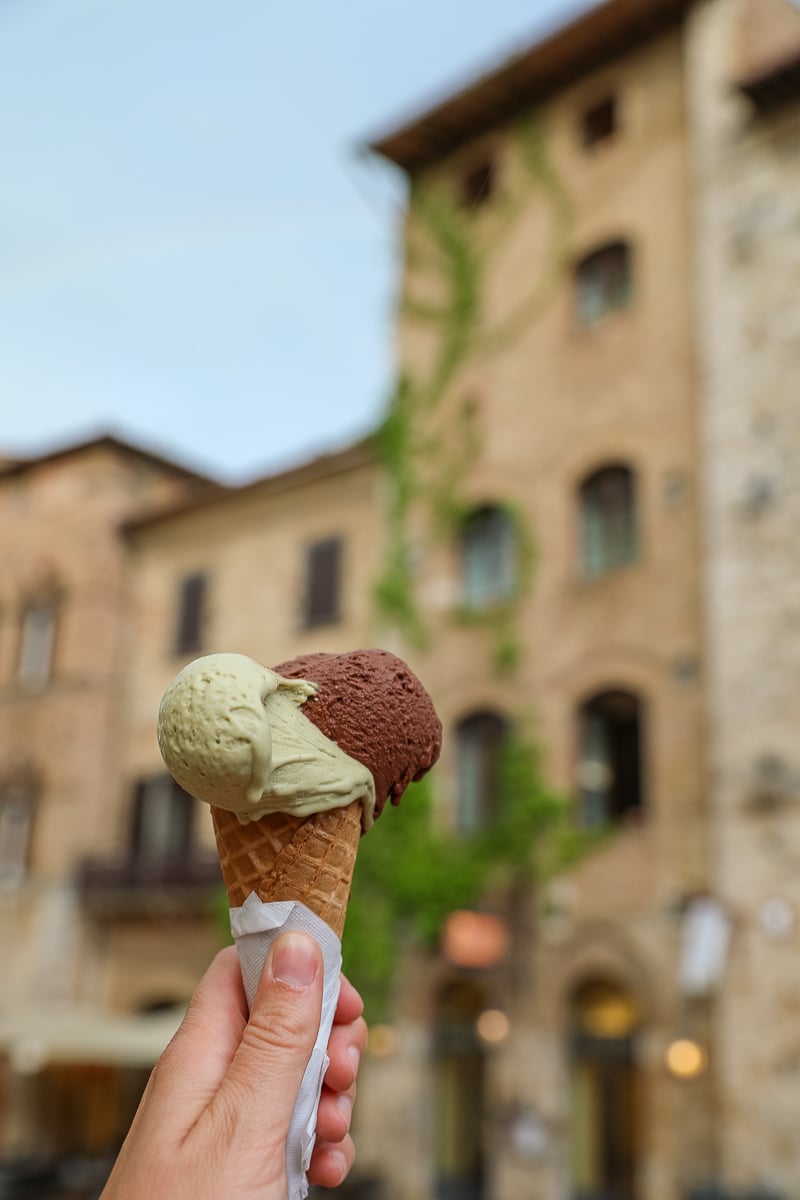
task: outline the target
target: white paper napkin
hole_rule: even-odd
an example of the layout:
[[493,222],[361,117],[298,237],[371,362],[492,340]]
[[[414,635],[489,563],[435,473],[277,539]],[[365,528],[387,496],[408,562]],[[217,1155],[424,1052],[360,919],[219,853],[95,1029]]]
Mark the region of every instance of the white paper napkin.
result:
[[306,1176],[315,1140],[317,1111],[324,1075],[329,1062],[327,1047],[339,994],[342,959],[340,941],[331,928],[301,902],[289,901],[264,903],[252,892],[242,906],[230,910],[231,931],[237,946],[248,1004],[252,1004],[266,956],[274,940],[283,932],[298,931],[312,935],[321,947],[324,963],[323,1005],[318,1036],[302,1080],[291,1122],[286,1145],[287,1200],[305,1200],[309,1189]]

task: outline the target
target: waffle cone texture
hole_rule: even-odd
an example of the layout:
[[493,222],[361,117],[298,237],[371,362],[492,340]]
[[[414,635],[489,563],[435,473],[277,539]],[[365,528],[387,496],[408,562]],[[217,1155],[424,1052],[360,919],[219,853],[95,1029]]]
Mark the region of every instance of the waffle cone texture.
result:
[[[307,655],[274,668],[282,676],[312,680],[320,690],[303,705],[303,714],[350,756],[369,768],[376,785],[376,818],[388,799],[396,805],[410,781],[421,778],[438,758],[441,742],[441,724],[426,691],[403,661],[386,651],[367,650],[338,655],[326,654]],[[234,813],[212,806],[212,817],[223,876],[231,907],[239,907],[253,891],[263,902],[299,900],[327,923],[341,940],[362,828],[362,804],[358,799],[347,806],[303,818],[275,812],[243,825]]]
[[252,891],[264,902],[291,900],[302,902],[330,926],[341,940],[362,827],[362,804],[357,799],[346,807],[304,818],[277,813],[243,825],[234,812],[212,807],[212,816],[222,872],[231,908],[241,906]]

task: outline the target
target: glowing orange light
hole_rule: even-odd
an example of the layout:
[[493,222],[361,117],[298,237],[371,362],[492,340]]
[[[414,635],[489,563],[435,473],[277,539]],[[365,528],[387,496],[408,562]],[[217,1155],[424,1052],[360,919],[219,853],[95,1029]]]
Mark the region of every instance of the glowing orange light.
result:
[[486,969],[496,966],[505,956],[508,944],[508,931],[503,921],[495,915],[467,910],[456,910],[449,915],[444,926],[442,947],[445,958],[454,966],[471,969]]
[[476,1022],[476,1029],[479,1037],[487,1043],[496,1044],[502,1042],[508,1036],[510,1029],[510,1023],[506,1014],[499,1010],[489,1009],[481,1013]]
[[707,1064],[707,1055],[705,1049],[696,1042],[690,1039],[679,1039],[670,1044],[666,1053],[666,1065],[671,1074],[680,1079],[687,1080],[695,1079],[705,1071]]

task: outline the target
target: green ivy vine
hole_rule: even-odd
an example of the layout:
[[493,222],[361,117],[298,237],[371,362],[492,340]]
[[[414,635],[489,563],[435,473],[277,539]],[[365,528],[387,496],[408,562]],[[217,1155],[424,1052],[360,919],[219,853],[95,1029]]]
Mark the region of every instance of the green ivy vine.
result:
[[[411,205],[429,249],[423,253],[410,235],[409,264],[435,270],[436,300],[422,300],[408,293],[401,308],[407,320],[430,330],[436,335],[434,357],[426,372],[404,370],[383,422],[374,439],[374,447],[389,481],[386,558],[373,594],[379,616],[401,631],[411,645],[423,649],[429,640],[426,620],[416,601],[412,555],[412,509],[417,506],[432,540],[453,542],[458,536],[469,508],[463,485],[480,454],[480,439],[475,416],[468,403],[448,425],[446,433],[436,433],[432,418],[467,362],[504,351],[543,312],[564,261],[573,217],[569,197],[548,154],[540,122],[534,113],[517,122],[514,137],[527,184],[509,189],[497,200],[491,233],[479,228],[440,184],[416,183]],[[531,290],[508,315],[491,325],[481,305],[489,265],[514,229],[530,198],[531,187],[537,189],[549,212],[553,234],[546,259],[533,274]],[[508,601],[476,614],[457,609],[452,618],[481,623],[494,636],[493,664],[498,673],[511,674],[520,661],[521,643],[515,632],[517,602],[531,581],[534,541],[521,512],[515,512],[519,559],[519,584]]]
[[380,819],[379,837],[365,836],[359,851],[343,942],[344,969],[364,997],[371,1022],[387,1019],[399,946],[410,943],[432,952],[436,949],[446,917],[455,910],[476,906],[490,887],[494,894],[510,895],[516,884],[539,885],[574,862],[586,849],[587,835],[575,829],[566,800],[544,783],[535,744],[512,734],[500,754],[496,817],[485,829],[468,836],[437,827],[433,819],[431,787],[428,778],[408,787],[399,810],[387,812]]

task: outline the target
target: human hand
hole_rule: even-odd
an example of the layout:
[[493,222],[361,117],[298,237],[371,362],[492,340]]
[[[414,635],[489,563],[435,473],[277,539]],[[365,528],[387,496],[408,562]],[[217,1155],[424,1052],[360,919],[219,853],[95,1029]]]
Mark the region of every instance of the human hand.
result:
[[[316,942],[305,934],[289,933],[277,939],[267,957],[249,1018],[235,948],[220,951],[198,986],[183,1023],[155,1067],[101,1200],[285,1200],[285,1141],[299,1086],[319,1028],[323,974],[322,955]],[[332,1188],[342,1182],[352,1166],[355,1151],[349,1131],[359,1058],[367,1041],[360,996],[344,977],[327,1051],[330,1059],[318,1111],[316,1142],[308,1174],[309,1182]]]

